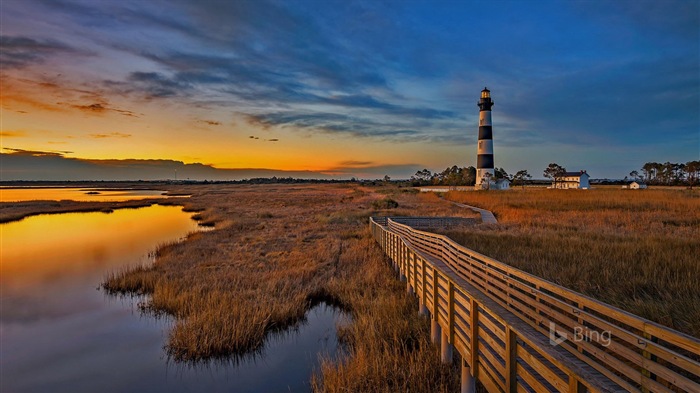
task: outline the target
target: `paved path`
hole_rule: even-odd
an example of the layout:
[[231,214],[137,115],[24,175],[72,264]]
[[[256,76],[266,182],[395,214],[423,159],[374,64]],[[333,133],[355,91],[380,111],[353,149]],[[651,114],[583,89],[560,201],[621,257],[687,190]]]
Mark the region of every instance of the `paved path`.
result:
[[475,212],[480,213],[481,217],[482,223],[489,224],[498,224],[497,220],[491,211],[468,205],[455,202],[450,202],[457,206],[470,209]]

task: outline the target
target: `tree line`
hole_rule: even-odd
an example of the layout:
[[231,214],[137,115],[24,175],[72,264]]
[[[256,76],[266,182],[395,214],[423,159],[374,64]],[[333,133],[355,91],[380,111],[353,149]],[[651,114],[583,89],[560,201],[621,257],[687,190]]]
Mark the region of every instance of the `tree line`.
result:
[[[459,167],[455,165],[447,168],[443,171],[434,173],[427,169],[417,171],[411,178],[411,182],[413,186],[439,185],[448,186],[474,186],[476,182],[476,168],[472,166],[464,167]],[[512,175],[508,174],[503,168],[495,168],[493,180],[506,179],[515,185],[523,185],[533,177],[525,170],[521,170]]]
[[643,165],[640,172],[635,170],[629,173],[629,177],[638,181],[644,181],[649,184],[656,185],[684,185],[693,186],[697,185],[700,178],[700,161],[697,160],[684,163],[675,163],[667,162],[663,163],[653,162],[648,162]]

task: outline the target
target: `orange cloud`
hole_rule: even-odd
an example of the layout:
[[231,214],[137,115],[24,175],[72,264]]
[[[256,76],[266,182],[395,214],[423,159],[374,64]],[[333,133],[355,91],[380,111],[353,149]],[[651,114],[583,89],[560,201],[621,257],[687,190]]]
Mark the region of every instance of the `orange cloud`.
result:
[[[14,110],[21,113],[27,113],[21,109],[29,107],[45,111],[62,112],[76,109],[84,113],[100,115],[110,112],[114,112],[125,116],[140,117],[135,112],[111,106],[100,90],[92,90],[80,88],[76,88],[57,78],[35,80],[22,77],[13,77],[7,74],[2,74],[3,80],[2,103],[3,108]],[[79,103],[85,101],[89,103]]]
[[107,138],[128,138],[132,136],[132,134],[128,134],[117,132],[111,132],[113,133],[99,134],[90,134],[88,135],[92,138],[98,139]]
[[115,112],[121,114],[125,116],[136,117],[140,117],[131,111],[109,107],[107,103],[101,103],[100,102],[87,105],[81,105],[71,104],[70,106],[81,111],[94,114],[102,114],[108,112]]
[[26,136],[26,133],[23,131],[2,131],[0,134],[1,137],[22,137]]

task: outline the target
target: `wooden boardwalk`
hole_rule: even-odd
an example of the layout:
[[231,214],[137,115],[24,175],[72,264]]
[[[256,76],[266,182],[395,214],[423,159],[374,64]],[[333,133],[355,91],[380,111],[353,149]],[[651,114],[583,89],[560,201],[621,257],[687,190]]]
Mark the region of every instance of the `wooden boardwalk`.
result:
[[457,206],[470,209],[475,212],[480,213],[481,217],[482,223],[489,224],[498,224],[497,220],[492,212],[488,210],[482,209],[477,207],[456,202],[450,202]]
[[373,235],[407,283],[407,290],[419,297],[419,312],[430,315],[433,341],[440,342],[443,361],[451,361],[453,349],[458,353],[462,367],[462,392],[472,391],[476,379],[490,392],[683,392],[700,392],[700,340],[665,327],[516,269],[461,246],[444,236],[416,229],[407,224],[418,219],[374,217],[369,220]]

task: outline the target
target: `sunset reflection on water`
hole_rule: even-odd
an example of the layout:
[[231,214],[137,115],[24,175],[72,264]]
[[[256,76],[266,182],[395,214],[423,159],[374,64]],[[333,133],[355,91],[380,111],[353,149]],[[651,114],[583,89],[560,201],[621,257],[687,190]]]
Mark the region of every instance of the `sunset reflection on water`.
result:
[[[111,327],[124,323],[124,314],[132,314],[131,307],[105,301],[105,295],[97,289],[107,273],[123,269],[127,266],[150,262],[148,254],[160,244],[177,240],[198,229],[190,214],[181,211],[181,207],[167,206],[153,206],[145,208],[116,210],[112,213],[74,213],[34,216],[15,222],[0,224],[0,237],[1,243],[0,286],[2,290],[2,312],[0,322],[0,338],[2,342],[2,355],[0,363],[4,375],[12,375],[12,379],[3,381],[3,387],[13,391],[62,391],[62,386],[75,388],[78,381],[94,378],[93,373],[101,373],[92,364],[106,352],[113,351],[115,334]],[[157,346],[163,345],[160,340],[155,340]]]
[[336,325],[346,317],[323,303],[306,313],[306,323],[285,333],[268,338],[263,351],[256,357],[244,358],[238,363],[207,363],[200,366],[168,364],[163,347],[173,321],[167,316],[138,315],[136,304],[145,298],[116,297],[97,290],[105,275],[137,264],[152,263],[148,254],[160,244],[177,240],[199,228],[189,213],[182,212],[180,207],[156,206],[136,209],[120,209],[110,213],[74,213],[34,216],[15,222],[0,225],[1,252],[0,285],[2,292],[2,312],[0,316],[0,368],[4,374],[0,381],[0,392],[52,392],[57,393],[146,391],[156,393],[199,392],[237,392],[241,393],[289,391],[310,391],[308,381],[313,370],[319,366],[319,354],[335,354],[337,348]]
[[168,197],[163,195],[164,191],[160,190],[113,189],[85,188],[44,188],[34,187],[18,188],[0,187],[0,202],[14,202],[36,200],[60,200],[91,201],[96,202],[136,200],[150,198],[155,198]]

